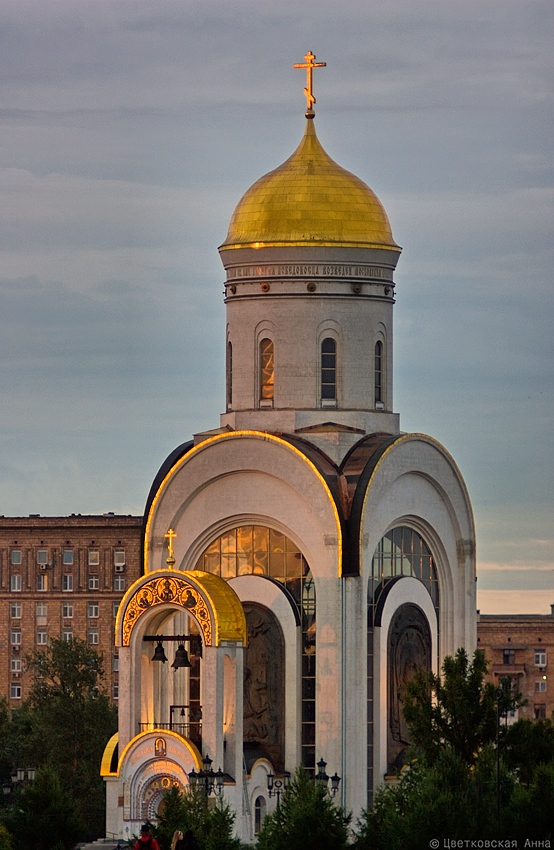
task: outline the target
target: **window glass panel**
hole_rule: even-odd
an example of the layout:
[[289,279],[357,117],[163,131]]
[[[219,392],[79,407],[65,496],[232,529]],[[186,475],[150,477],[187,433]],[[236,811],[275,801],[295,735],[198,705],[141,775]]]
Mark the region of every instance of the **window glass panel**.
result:
[[327,338],[322,341],[321,348],[321,398],[328,400],[336,400],[336,341],[331,338]]
[[267,338],[260,341],[260,399],[274,399],[274,348],[272,340]]
[[375,403],[382,403],[383,399],[383,349],[382,342],[378,341],[375,346],[374,361],[374,399]]
[[20,592],[22,589],[22,578],[20,574],[16,574],[11,576],[10,581],[10,588],[12,592]]
[[62,591],[69,592],[73,590],[73,576],[69,574],[64,574],[62,581]]
[[99,566],[100,562],[100,554],[99,550],[91,549],[88,552],[88,566]]
[[22,607],[21,603],[12,603],[10,607],[10,612],[11,618],[16,619],[20,619],[22,615]]
[[48,549],[38,549],[36,555],[36,560],[37,564],[42,565],[46,565],[48,562]]
[[73,549],[63,549],[62,560],[63,565],[68,566],[72,566],[74,562],[74,556]]
[[114,549],[114,566],[125,566],[126,561],[125,558],[125,549]]
[[17,549],[13,549],[10,554],[11,565],[21,565],[22,561],[22,554],[21,550]]

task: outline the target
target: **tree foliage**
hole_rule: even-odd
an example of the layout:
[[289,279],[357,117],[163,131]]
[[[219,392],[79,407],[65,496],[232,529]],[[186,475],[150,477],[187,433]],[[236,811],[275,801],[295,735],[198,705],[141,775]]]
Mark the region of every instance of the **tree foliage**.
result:
[[35,650],[25,658],[26,667],[33,674],[29,698],[5,721],[0,706],[0,725],[7,723],[5,736],[0,744],[0,764],[10,765],[8,773],[16,767],[47,767],[58,776],[62,790],[70,806],[74,803],[83,831],[81,838],[95,838],[104,830],[105,814],[105,794],[104,785],[99,773],[102,755],[105,745],[117,728],[117,713],[104,690],[102,656],[81,640],[65,641],[54,639],[44,650]]
[[56,772],[48,768],[42,768],[37,773],[35,781],[18,792],[15,805],[11,806],[3,815],[4,823],[14,839],[13,844],[20,850],[71,850],[82,836],[84,828],[72,800],[63,789]]
[[342,850],[348,846],[348,829],[350,817],[330,799],[325,789],[312,780],[303,768],[299,768],[280,800],[280,804],[273,813],[266,816],[258,837],[257,850]]
[[422,755],[429,764],[434,764],[444,749],[452,749],[468,765],[474,765],[481,749],[496,740],[497,731],[497,703],[501,715],[520,704],[518,696],[514,696],[506,686],[498,690],[492,683],[486,681],[487,663],[483,651],[476,650],[471,661],[464,649],[459,649],[454,656],[447,656],[443,662],[442,677],[426,670],[419,670],[407,686],[403,709],[405,719],[410,729],[412,744]]
[[[473,840],[494,839],[500,834],[496,814],[496,753],[491,746],[482,749],[473,766],[469,766],[460,755],[450,748],[440,752],[432,767],[420,762],[413,762],[403,773],[398,783],[381,789],[377,794],[372,809],[364,813],[357,825],[355,847],[360,850],[425,850],[431,846],[431,840],[438,839],[443,847],[443,838]],[[505,793],[509,794],[512,786],[509,776],[503,771],[502,778]]]
[[241,842],[232,835],[235,815],[227,804],[218,798],[213,802],[201,789],[192,787],[183,793],[174,785],[164,796],[164,800],[158,818],[158,823],[154,831],[162,850],[169,850],[174,831],[178,829],[183,832],[189,829],[193,831],[201,850],[239,850]]

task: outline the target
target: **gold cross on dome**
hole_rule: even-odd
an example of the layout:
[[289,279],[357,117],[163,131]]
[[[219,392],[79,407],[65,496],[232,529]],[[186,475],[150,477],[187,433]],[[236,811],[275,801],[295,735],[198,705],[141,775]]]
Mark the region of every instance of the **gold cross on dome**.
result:
[[326,62],[316,62],[316,56],[310,50],[304,57],[305,62],[294,64],[294,68],[307,68],[307,84],[304,89],[304,93],[307,99],[307,109],[306,116],[313,117],[314,111],[313,113],[312,105],[316,103],[316,99],[313,93],[313,69],[319,67],[326,67]]
[[171,527],[164,536],[168,541],[168,554],[169,558],[173,558],[174,554],[173,543],[174,538],[175,538],[179,535],[175,532]]

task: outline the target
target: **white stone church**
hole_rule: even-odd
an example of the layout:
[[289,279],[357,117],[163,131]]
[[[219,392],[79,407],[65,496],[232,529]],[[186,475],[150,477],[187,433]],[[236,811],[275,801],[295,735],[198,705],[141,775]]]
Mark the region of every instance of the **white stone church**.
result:
[[128,839],[146,818],[154,820],[166,789],[202,780],[236,810],[236,834],[251,843],[265,814],[276,806],[276,790],[300,764],[317,773],[321,758],[339,783],[335,799],[357,815],[378,785],[401,768],[409,741],[401,709],[403,688],[418,665],[438,669],[444,656],[464,645],[470,653],[475,647],[475,533],[468,492],[454,460],[432,436],[403,433],[393,406],[393,340],[394,272],[400,252],[383,206],[370,187],[330,159],[316,136],[312,90],[309,53],[306,128],[298,148],[284,163],[255,182],[238,203],[219,253],[225,270],[227,403],[218,428],[197,435],[170,453],[151,487],[144,520],[143,574],[123,598],[115,626],[120,668],[119,731],[106,747],[101,769],[107,788],[107,832]]

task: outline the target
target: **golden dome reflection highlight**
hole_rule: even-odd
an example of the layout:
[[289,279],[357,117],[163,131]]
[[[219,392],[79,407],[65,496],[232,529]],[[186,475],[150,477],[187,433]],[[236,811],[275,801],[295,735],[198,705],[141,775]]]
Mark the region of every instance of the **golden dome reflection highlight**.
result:
[[313,119],[310,115],[302,141],[295,151],[284,163],[255,182],[247,191],[237,205],[231,219],[227,237],[220,250],[285,246],[336,246],[400,250],[394,241],[389,221],[383,206],[375,194],[363,181],[334,162],[325,151],[317,138]]

